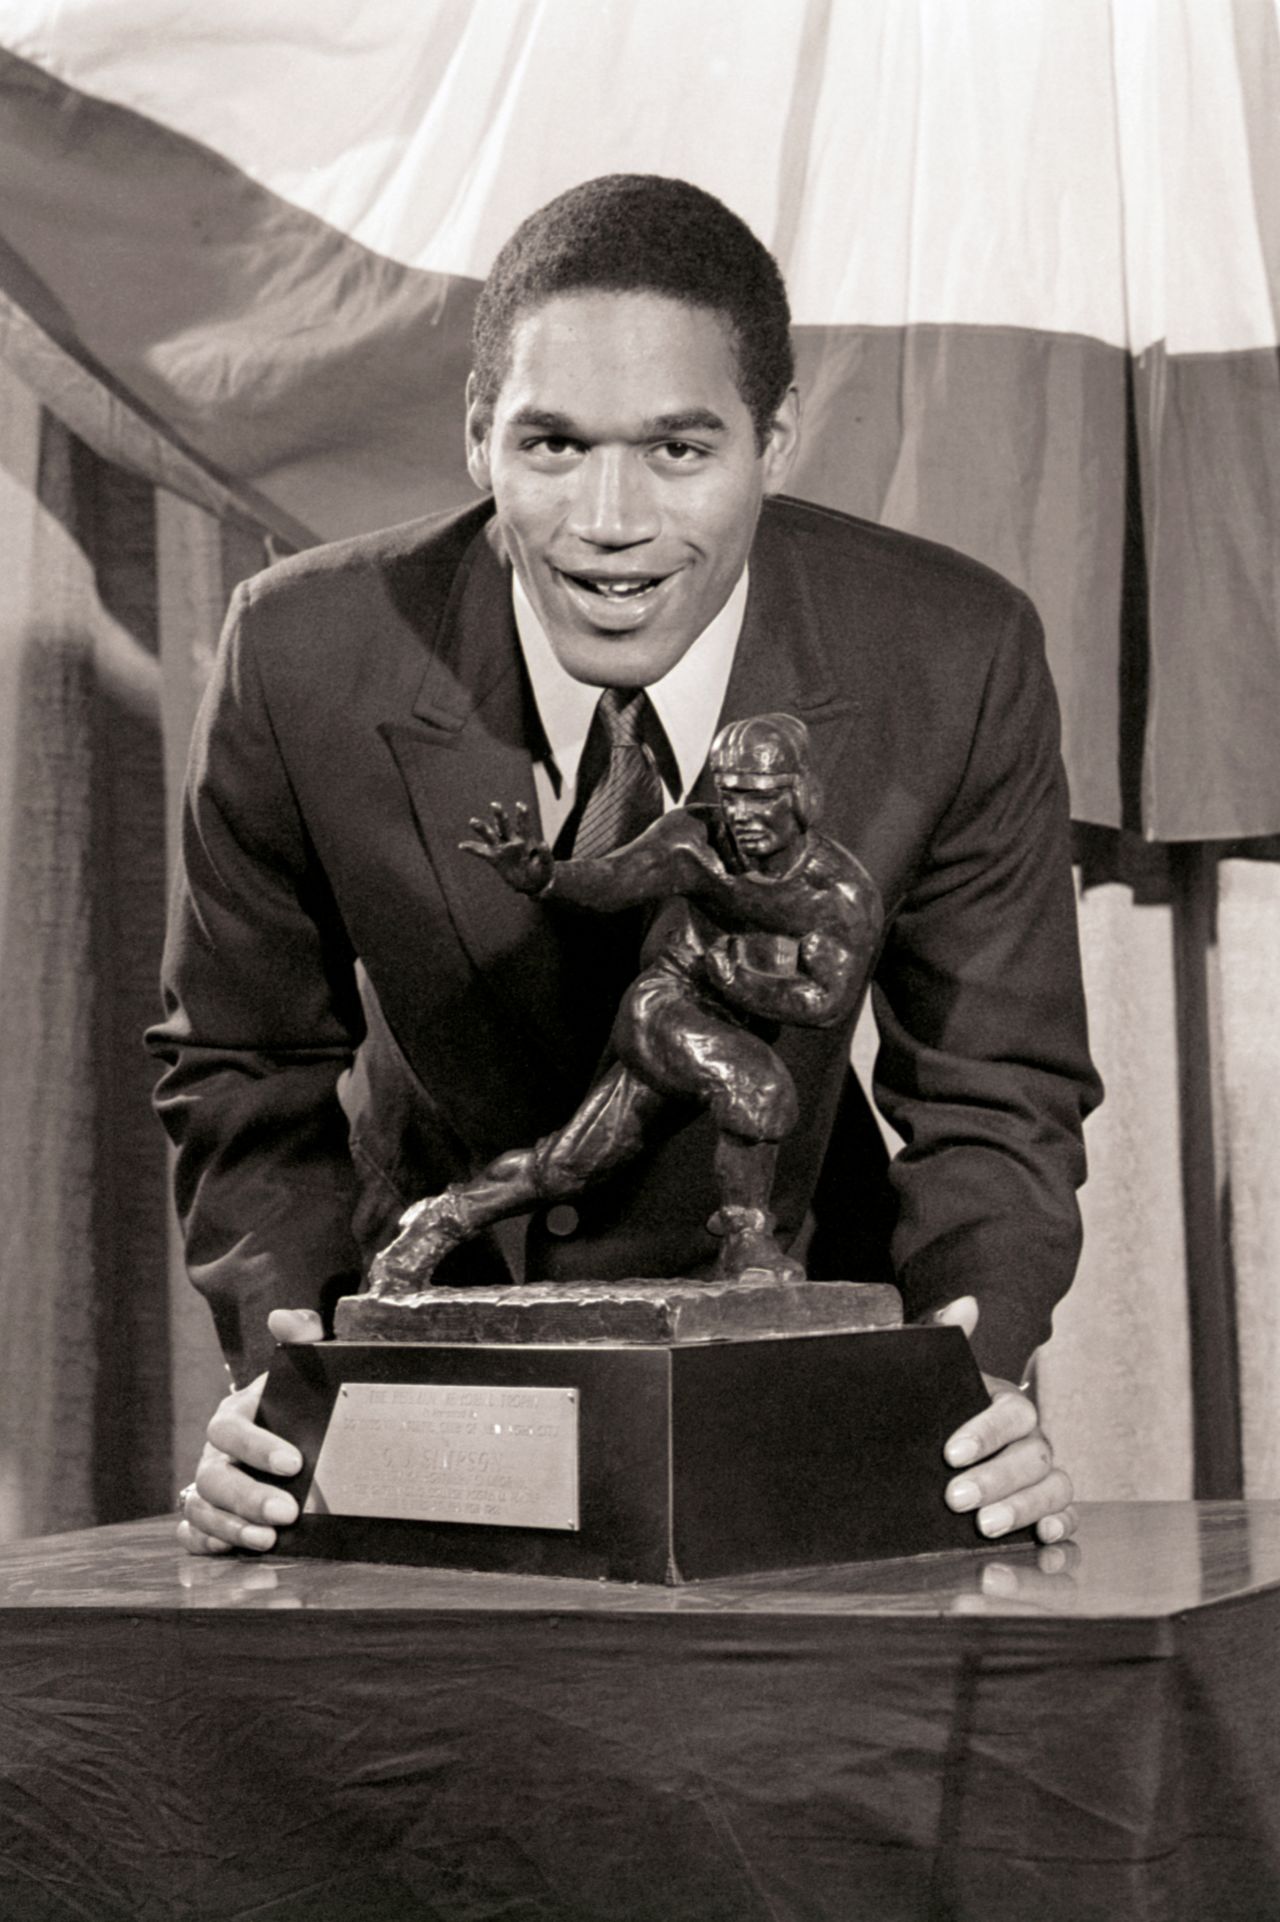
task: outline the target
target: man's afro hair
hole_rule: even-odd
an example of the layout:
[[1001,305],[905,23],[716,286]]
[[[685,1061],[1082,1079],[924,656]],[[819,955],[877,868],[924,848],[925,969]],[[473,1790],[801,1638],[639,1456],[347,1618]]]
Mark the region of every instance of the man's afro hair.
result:
[[521,315],[557,296],[588,291],[651,292],[719,314],[730,328],[737,354],[739,391],[751,414],[761,449],[794,374],[786,291],[776,261],[743,221],[715,197],[683,180],[661,176],[617,174],[592,179],[560,195],[523,222],[501,250],[481,291],[475,316],[473,338],[476,395],[483,409],[491,409],[508,370],[512,333]]

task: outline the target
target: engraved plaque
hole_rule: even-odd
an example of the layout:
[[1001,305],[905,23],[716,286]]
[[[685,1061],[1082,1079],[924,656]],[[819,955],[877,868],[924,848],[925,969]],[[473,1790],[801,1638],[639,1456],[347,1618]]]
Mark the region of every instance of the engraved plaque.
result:
[[348,1381],[339,1389],[303,1512],[575,1531],[579,1528],[578,1439],[579,1391],[573,1388]]

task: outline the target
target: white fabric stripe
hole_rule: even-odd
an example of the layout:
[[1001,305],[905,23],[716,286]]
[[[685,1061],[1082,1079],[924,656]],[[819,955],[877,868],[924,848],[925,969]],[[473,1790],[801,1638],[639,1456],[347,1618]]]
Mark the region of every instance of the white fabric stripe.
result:
[[518,219],[565,186],[598,172],[632,169],[684,174],[723,196],[779,251],[799,323],[1011,325],[1085,335],[1139,351],[1162,337],[1174,353],[1219,352],[1276,344],[1280,222],[1275,216],[1276,68],[1277,0],[833,0],[829,13],[788,0],[415,0],[219,0],[217,11],[178,0],[5,0],[0,22],[8,46],[77,87],[140,112],[206,144],[259,182],[375,250],[414,266],[479,278]]

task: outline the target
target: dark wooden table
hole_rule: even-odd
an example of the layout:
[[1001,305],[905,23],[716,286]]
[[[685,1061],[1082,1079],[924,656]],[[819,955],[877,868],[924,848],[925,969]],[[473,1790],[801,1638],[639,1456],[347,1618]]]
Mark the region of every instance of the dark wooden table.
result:
[[0,1550],[0,1914],[9,1922],[223,1922],[421,1922],[897,1922],[897,1918],[1096,1922],[1265,1922],[1280,1910],[1280,1503],[1087,1506],[1078,1544],[1050,1550],[1001,1549],[667,1589],[297,1561],[192,1561],[177,1552],[168,1518],[31,1541]]

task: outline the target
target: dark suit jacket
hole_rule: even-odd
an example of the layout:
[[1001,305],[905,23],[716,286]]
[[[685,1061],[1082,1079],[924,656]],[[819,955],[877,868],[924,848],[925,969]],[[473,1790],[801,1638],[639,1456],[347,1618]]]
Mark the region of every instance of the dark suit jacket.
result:
[[[178,1147],[177,1188],[193,1280],[208,1295],[233,1372],[242,1380],[266,1360],[268,1308],[330,1304],[355,1278],[404,1205],[562,1123],[589,1083],[607,1032],[608,1009],[593,1004],[599,923],[514,894],[457,848],[469,815],[495,798],[534,804],[531,752],[539,737],[510,612],[509,576],[486,533],[489,506],[309,552],[254,578],[238,592],[194,742],[183,851],[165,963],[166,1018],[149,1039],[166,1064],[157,1105]],[[1023,596],[986,569],[938,547],[810,505],[768,503],[751,554],[751,595],[722,718],[785,709],[806,720],[826,797],[822,828],[855,852],[880,884],[888,918],[874,986],[882,1042],[876,1092],[907,1145],[887,1177],[879,1137],[848,1069],[848,1032],[785,1031],[780,1046],[800,1089],[802,1122],[783,1148],[774,1200],[782,1231],[819,1275],[896,1276],[912,1313],[967,1291],[979,1296],[981,1364],[1016,1378],[1075,1269],[1083,1115],[1098,1096],[1086,1043],[1055,708],[1035,612]],[[709,1122],[683,1122],[646,1160],[582,1199],[577,1232],[556,1238],[535,1215],[526,1241],[529,1278],[695,1273],[712,1258]],[[464,1254],[471,1277],[510,1278],[511,1234]]]

